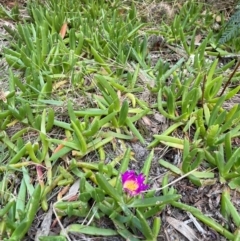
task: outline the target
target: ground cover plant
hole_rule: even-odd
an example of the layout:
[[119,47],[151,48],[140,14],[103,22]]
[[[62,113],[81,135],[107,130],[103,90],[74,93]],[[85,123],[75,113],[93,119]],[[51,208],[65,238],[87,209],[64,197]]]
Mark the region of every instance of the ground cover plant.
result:
[[[238,57],[239,3],[229,8],[232,18],[223,11],[218,11],[211,5],[200,1],[168,2],[103,1],[47,0],[43,1],[28,1],[23,8],[17,5],[1,7],[0,15],[4,23],[6,46],[2,48],[2,59],[7,65],[7,79],[2,74],[0,99],[0,240],[109,240],[169,240],[168,225],[172,226],[183,240],[240,240],[240,207],[238,202],[240,177],[240,150],[238,146],[240,133],[240,109],[238,101],[239,89],[239,62]],[[5,22],[13,23],[12,27]]]

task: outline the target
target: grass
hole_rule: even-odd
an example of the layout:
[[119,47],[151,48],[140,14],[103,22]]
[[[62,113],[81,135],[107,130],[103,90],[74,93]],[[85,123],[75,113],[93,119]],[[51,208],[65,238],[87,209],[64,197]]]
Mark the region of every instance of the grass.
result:
[[[23,240],[36,220],[37,215],[42,211],[49,213],[42,222],[61,226],[61,231],[54,236],[43,232],[39,234],[39,240],[71,240],[71,233],[83,234],[87,236],[120,236],[129,240],[156,240],[161,233],[161,214],[167,205],[189,212],[204,224],[229,240],[238,240],[240,216],[231,199],[230,189],[239,191],[240,160],[239,155],[240,149],[233,143],[240,135],[239,115],[240,111],[239,104],[234,104],[227,108],[223,107],[237,96],[240,89],[238,84],[239,70],[239,63],[234,60],[223,63],[222,58],[235,53],[234,45],[230,43],[223,45],[217,43],[223,33],[211,30],[216,18],[208,6],[192,1],[186,1],[174,16],[171,5],[164,5],[172,10],[168,19],[168,12],[161,24],[149,13],[144,15],[143,10],[147,3],[121,1],[82,1],[77,3],[73,0],[48,0],[43,4],[37,1],[29,2],[27,6],[27,17],[22,18],[17,6],[10,11],[2,8],[0,13],[3,18],[15,21],[15,29],[5,26],[8,36],[9,46],[4,48],[4,57],[9,67],[8,88],[1,91],[0,104],[0,240]],[[199,210],[181,201],[181,196],[172,184],[186,177],[197,187],[203,186],[210,180],[222,183],[224,187],[221,195],[220,208],[221,214],[232,226],[226,224],[222,225]],[[149,152],[143,165],[138,167],[138,171],[144,174],[151,188],[138,196],[130,197],[122,191],[121,174],[129,169],[134,158],[130,145],[132,141],[148,147]],[[181,165],[176,166],[162,158],[156,163],[170,171],[164,175],[160,189],[152,189],[150,171],[153,165],[155,148],[164,146],[182,153]],[[149,48],[149,40],[153,34],[164,37],[166,46],[180,53],[177,61],[166,62],[161,56],[155,64],[152,63],[153,53]],[[168,128],[162,132],[150,131],[146,135],[139,124],[142,119],[151,120],[154,113],[159,114],[171,122]],[[64,227],[61,220],[65,217],[78,217],[80,221]],[[105,228],[96,225],[103,217],[111,220],[111,227]],[[168,181],[170,172],[180,177],[172,183]],[[222,27],[226,22],[225,16],[219,13]],[[143,94],[147,91],[150,98],[146,99]],[[50,219],[53,212],[56,220]]]

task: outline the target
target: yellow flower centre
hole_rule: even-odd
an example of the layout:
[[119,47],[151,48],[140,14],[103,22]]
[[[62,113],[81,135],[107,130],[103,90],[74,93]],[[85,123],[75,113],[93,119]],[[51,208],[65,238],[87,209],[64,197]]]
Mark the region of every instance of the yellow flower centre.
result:
[[134,191],[137,190],[137,189],[139,186],[137,182],[133,180],[129,180],[128,182],[127,180],[124,184],[124,188],[130,190],[130,191]]

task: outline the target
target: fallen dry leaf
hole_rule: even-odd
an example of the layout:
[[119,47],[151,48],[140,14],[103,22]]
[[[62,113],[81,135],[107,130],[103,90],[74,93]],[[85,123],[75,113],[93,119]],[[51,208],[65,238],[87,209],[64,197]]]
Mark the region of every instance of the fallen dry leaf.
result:
[[64,23],[61,28],[60,33],[59,33],[62,38],[63,40],[66,34],[67,28],[67,23]]
[[6,103],[7,101],[6,97],[9,92],[3,92],[1,89],[0,92],[0,100],[1,100]]
[[51,205],[43,220],[40,228],[38,228],[34,241],[39,241],[39,237],[43,236],[47,236],[49,235],[52,219],[53,210],[52,203]]
[[69,200],[75,197],[77,197],[75,196],[79,193],[80,181],[78,178],[72,185],[69,189],[68,193],[64,198],[63,196],[62,200]]
[[183,222],[171,217],[166,217],[167,222],[172,226],[179,232],[183,235],[190,241],[198,241],[199,239],[197,238],[195,233],[193,229],[188,226],[188,225]]
[[202,36],[203,35],[199,34],[195,36],[195,40],[194,43],[197,44],[201,41],[202,37]]
[[165,117],[162,115],[158,113],[154,113],[153,117],[157,122],[158,123],[166,123],[167,121],[166,117]]
[[142,119],[144,123],[148,126],[152,126],[151,120],[146,116],[143,116]]
[[222,20],[220,15],[217,15],[215,18],[216,22],[220,23]]

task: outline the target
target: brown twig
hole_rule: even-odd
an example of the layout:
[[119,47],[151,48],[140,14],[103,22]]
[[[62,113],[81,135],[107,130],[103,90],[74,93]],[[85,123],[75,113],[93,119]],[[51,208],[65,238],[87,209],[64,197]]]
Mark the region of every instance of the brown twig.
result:
[[233,71],[230,76],[223,89],[220,95],[221,96],[222,96],[230,82],[231,82],[231,80],[236,72],[238,68],[240,65],[240,61],[239,59]]

